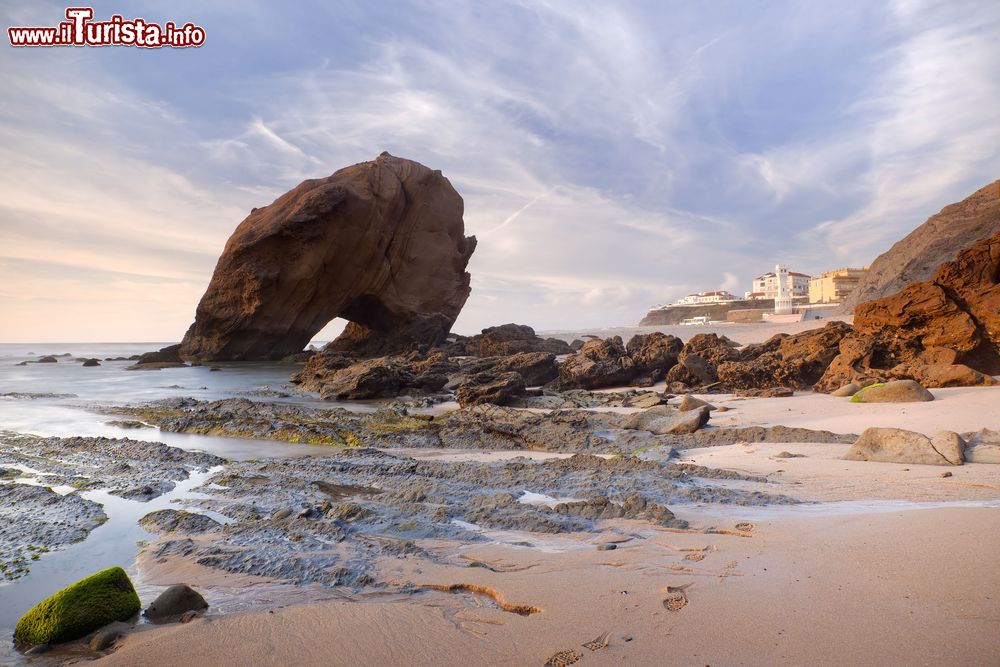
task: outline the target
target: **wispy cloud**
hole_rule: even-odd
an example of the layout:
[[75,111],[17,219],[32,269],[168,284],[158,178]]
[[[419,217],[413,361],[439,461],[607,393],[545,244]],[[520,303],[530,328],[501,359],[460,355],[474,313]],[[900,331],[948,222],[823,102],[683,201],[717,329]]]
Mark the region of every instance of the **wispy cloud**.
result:
[[[707,288],[742,292],[751,277],[780,259],[805,272],[867,262],[937,209],[972,192],[1000,172],[1000,126],[993,117],[1000,98],[1000,8],[977,2],[925,2],[812,4],[569,3],[514,1],[495,3],[388,3],[347,9],[302,2],[282,11],[268,3],[156,5],[141,8],[151,18],[197,20],[209,28],[206,47],[182,52],[143,53],[126,49],[0,50],[0,213],[0,309],[21,315],[15,328],[5,316],[0,339],[46,337],[45,294],[60,294],[66,332],[101,300],[103,339],[180,337],[227,236],[246,213],[298,183],[387,151],[442,169],[465,198],[467,229],[483,238],[472,261],[473,294],[456,327],[465,333],[503,321],[522,321],[541,328],[635,323],[648,305]],[[6,24],[55,22],[62,6],[27,2],[0,10]],[[27,262],[34,263],[30,289],[12,290]],[[116,277],[87,273],[97,265]]]

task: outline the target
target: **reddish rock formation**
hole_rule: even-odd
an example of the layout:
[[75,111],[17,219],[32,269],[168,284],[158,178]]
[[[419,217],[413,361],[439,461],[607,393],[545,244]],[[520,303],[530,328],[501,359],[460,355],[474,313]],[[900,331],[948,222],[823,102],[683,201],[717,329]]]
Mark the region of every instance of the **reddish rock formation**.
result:
[[734,390],[765,389],[783,387],[803,389],[813,386],[822,376],[833,359],[838,355],[840,342],[851,332],[851,326],[836,320],[819,329],[808,330],[794,335],[780,334],[759,345],[750,345],[740,351],[739,360],[722,362],[717,367],[718,380],[728,389]]
[[266,207],[253,210],[231,236],[181,346],[182,357],[221,360],[277,359],[301,351],[314,335],[335,316],[351,321],[343,335],[331,344],[331,349],[371,355],[395,352],[420,345],[441,344],[469,295],[470,275],[464,271],[475,247],[475,237],[464,237],[463,200],[440,171],[384,153],[376,159],[339,170],[328,178],[307,180]]
[[960,251],[1000,231],[1000,181],[995,181],[974,193],[963,201],[948,205],[894,245],[874,261],[858,286],[844,303],[848,311],[861,303],[894,294],[910,283],[930,280],[942,263],[954,260]]
[[510,323],[483,329],[481,333],[470,337],[456,336],[454,342],[442,346],[442,350],[451,355],[466,355],[484,357],[500,356],[528,352],[542,352],[560,355],[572,353],[573,349],[564,341],[552,338],[544,339],[538,336],[530,326]]
[[485,372],[466,377],[458,386],[456,390],[456,401],[463,407],[486,403],[498,405],[504,405],[525,393],[525,381],[520,374],[513,372],[505,372],[495,373]]
[[567,358],[559,368],[558,385],[563,389],[581,388],[586,389],[627,385],[638,373],[635,361],[629,357],[620,337],[616,336],[608,339],[588,340],[578,353]]
[[889,379],[915,379],[928,386],[935,387],[962,384],[993,384],[992,375],[1000,373],[1000,231],[959,253],[956,260],[942,264],[931,281],[913,283],[891,296],[859,305],[855,312],[854,333],[841,340],[839,354],[832,362],[817,386],[818,390],[831,391],[849,382],[867,383]]

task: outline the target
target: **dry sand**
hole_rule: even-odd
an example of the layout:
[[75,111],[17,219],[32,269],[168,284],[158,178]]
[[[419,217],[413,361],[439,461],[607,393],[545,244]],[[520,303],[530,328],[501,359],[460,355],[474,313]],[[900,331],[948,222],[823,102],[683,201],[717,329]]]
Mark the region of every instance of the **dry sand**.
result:
[[711,424],[718,426],[780,425],[829,430],[840,433],[860,433],[867,427],[898,427],[931,435],[940,430],[967,432],[987,428],[1000,431],[1000,386],[987,387],[961,387],[930,390],[936,400],[924,403],[878,404],[851,403],[849,399],[811,392],[798,392],[794,397],[769,399],[742,399],[727,395],[699,395],[716,406],[727,406],[731,411],[712,414]]

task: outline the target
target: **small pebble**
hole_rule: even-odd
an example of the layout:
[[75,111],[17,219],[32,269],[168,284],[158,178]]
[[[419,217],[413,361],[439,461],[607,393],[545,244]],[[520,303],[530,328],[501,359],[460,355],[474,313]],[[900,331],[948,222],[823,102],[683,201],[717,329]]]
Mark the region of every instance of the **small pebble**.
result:
[[604,543],[597,545],[597,551],[608,551],[617,549],[617,544],[611,543]]
[[953,473],[949,471],[945,471],[947,472],[943,472],[938,475],[942,478],[952,477]]

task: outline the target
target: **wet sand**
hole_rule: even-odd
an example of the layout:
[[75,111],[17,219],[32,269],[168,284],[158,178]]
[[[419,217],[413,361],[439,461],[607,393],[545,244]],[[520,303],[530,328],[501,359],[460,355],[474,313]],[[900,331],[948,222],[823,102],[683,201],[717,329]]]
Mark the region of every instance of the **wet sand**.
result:
[[[498,591],[509,601],[537,606],[543,611],[526,616],[502,611],[489,598],[471,593],[420,592],[412,602],[327,602],[207,619],[145,631],[131,636],[122,648],[97,663],[103,665],[191,664],[320,665],[395,664],[426,665],[540,665],[558,651],[572,649],[583,655],[582,664],[935,664],[968,665],[997,664],[1000,648],[994,631],[1000,618],[1000,571],[994,564],[1000,542],[1000,510],[980,508],[920,510],[801,518],[791,514],[756,524],[749,537],[656,531],[640,524],[617,523],[609,527],[643,536],[620,544],[616,551],[577,550],[551,554],[507,547],[461,546],[461,552],[522,569],[513,573],[400,561],[388,563],[396,577],[416,583],[473,583]],[[609,632],[607,648],[591,651],[581,645]],[[686,597],[688,603],[675,612],[664,607],[665,597]],[[695,524],[734,526],[703,514]],[[692,554],[705,556],[696,562],[685,558]]]

